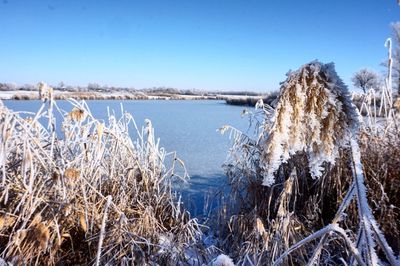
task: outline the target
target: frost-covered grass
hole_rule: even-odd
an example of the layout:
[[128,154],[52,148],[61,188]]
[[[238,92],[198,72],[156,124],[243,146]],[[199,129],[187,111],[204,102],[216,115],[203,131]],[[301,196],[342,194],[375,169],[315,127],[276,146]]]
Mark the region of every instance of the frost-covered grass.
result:
[[[163,265],[171,265],[202,260],[203,253],[198,241],[202,235],[197,220],[192,219],[179,200],[179,196],[173,193],[171,187],[173,181],[177,176],[175,170],[179,165],[180,160],[173,160],[173,166],[167,168],[164,164],[165,157],[175,155],[166,153],[155,140],[150,120],[145,128],[139,130],[130,114],[124,114],[120,119],[110,112],[108,121],[99,121],[92,116],[88,107],[84,102],[71,101],[71,110],[67,111],[59,110],[52,98],[51,91],[44,87],[40,94],[45,101],[39,111],[28,119],[0,105],[0,257],[11,263],[20,265],[39,264],[90,264],[103,265],[107,264],[140,265],[151,262]],[[62,123],[63,136],[57,136],[55,129],[57,123]],[[64,121],[55,121],[54,112],[61,112]],[[138,139],[132,140],[128,135],[133,129]],[[188,257],[188,250],[195,254]]]
[[[204,226],[190,217],[177,194],[172,191],[172,181],[186,178],[177,176],[181,161],[158,146],[150,120],[145,128],[139,129],[131,116],[125,112],[120,119],[110,112],[107,122],[94,119],[86,103],[71,100],[71,109],[66,111],[58,109],[52,89],[44,84],[40,84],[39,91],[43,104],[38,112],[26,118],[0,105],[0,264],[6,261],[16,264],[175,265],[301,265],[332,265],[336,264],[357,265],[397,264],[400,247],[400,201],[400,148],[399,113],[392,108],[391,92],[384,91],[379,108],[364,98],[362,105],[369,111],[366,119],[361,119],[344,84],[336,74],[333,66],[312,62],[289,74],[280,91],[275,110],[261,101],[257,103],[253,123],[259,133],[257,139],[252,139],[233,128],[223,127],[233,136],[234,142],[226,167],[231,193],[222,201],[217,214],[210,223],[216,225],[209,231],[217,233],[217,238],[204,238]],[[173,165],[167,168],[164,163],[166,156],[173,156]],[[385,118],[378,123],[376,118],[377,107]],[[63,121],[55,121],[55,112],[62,114]],[[62,136],[57,136],[57,123],[61,123]],[[137,135],[133,141],[128,133],[133,130]]]

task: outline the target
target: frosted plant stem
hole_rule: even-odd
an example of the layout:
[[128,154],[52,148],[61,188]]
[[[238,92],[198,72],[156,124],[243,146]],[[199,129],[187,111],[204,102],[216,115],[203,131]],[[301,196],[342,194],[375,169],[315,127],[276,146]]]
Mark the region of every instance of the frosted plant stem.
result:
[[361,255],[358,250],[356,246],[354,244],[350,239],[346,233],[344,229],[336,225],[335,226],[335,232],[339,233],[344,239],[349,247],[351,252],[353,253],[353,258],[354,256],[358,263],[358,264],[364,266],[366,265],[362,259]]
[[[332,224],[337,224],[337,222],[341,220],[340,219],[344,211],[349,205],[355,194],[355,183],[353,182],[348,191],[339,208],[333,220],[332,219]],[[321,253],[321,251],[329,236],[327,232],[321,239],[318,245],[315,249],[312,256],[307,264],[307,266],[309,266],[316,265]]]
[[366,193],[366,188],[364,184],[364,179],[359,148],[357,141],[357,137],[353,136],[350,140],[352,156],[353,160],[353,177],[356,183],[357,199],[359,214],[360,221],[360,225],[365,232],[367,252],[367,258],[368,256],[367,265],[378,265],[378,258],[375,249],[375,242],[372,236],[371,225],[370,221],[373,219],[372,213],[368,204]]
[[372,236],[373,232],[374,233],[378,241],[379,246],[382,248],[385,254],[391,265],[396,265],[397,263],[394,255],[392,250],[388,244],[384,236],[381,232],[377,225],[367,200],[366,192],[366,188],[364,182],[364,178],[362,166],[361,162],[361,158],[356,136],[355,136],[350,139],[351,146],[354,165],[354,173],[356,182],[357,194],[357,199],[359,206],[359,212],[361,221],[361,225],[364,231],[367,241],[368,255],[372,265],[378,265],[378,258],[375,249],[375,242]]
[[384,236],[379,228],[375,222],[375,221],[371,223],[372,227],[373,230],[376,236],[376,238],[379,244],[383,250],[387,258],[391,264],[392,265],[399,265],[400,263],[395,257],[393,253],[393,251],[387,242]]
[[388,82],[388,86],[387,90],[390,102],[390,106],[389,104],[390,108],[392,104],[392,67],[393,63],[392,56],[392,42],[391,38],[388,38],[385,43],[385,47],[389,48],[388,49],[388,78],[387,76]]
[[100,233],[99,238],[97,253],[95,266],[96,264],[96,266],[100,265],[100,259],[101,255],[102,243],[104,239],[105,229],[107,218],[108,211],[109,205],[110,205],[112,200],[112,196],[108,195],[110,196],[105,197],[107,198],[107,201],[104,209],[104,213],[102,221]]
[[282,264],[282,260],[291,253],[307,243],[324,235],[332,231],[333,229],[333,225],[331,224],[317,231],[309,236],[298,242],[292,246],[286,251],[271,265],[276,266],[280,265],[281,262]]

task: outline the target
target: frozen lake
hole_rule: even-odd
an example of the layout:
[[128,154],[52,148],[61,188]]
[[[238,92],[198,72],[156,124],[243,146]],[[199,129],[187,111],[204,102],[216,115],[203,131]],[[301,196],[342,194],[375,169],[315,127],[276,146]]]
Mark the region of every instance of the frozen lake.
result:
[[[225,175],[221,166],[225,160],[231,143],[227,135],[222,135],[216,130],[227,123],[238,129],[246,132],[248,125],[248,119],[240,117],[244,107],[227,105],[224,101],[179,101],[173,100],[167,101],[161,100],[143,101],[139,100],[127,101],[103,100],[101,101],[87,101],[93,115],[98,119],[107,119],[107,107],[116,112],[117,118],[121,113],[120,103],[123,103],[124,110],[132,114],[138,126],[144,125],[144,119],[150,119],[155,129],[156,138],[160,138],[161,146],[168,151],[176,151],[179,158],[184,161],[190,177],[189,184],[176,186],[183,191],[185,201],[194,215],[202,214],[203,199],[206,194],[214,195],[223,183]],[[39,109],[41,102],[37,101],[13,101],[9,100],[4,102],[7,107],[16,111],[29,111],[34,112]],[[67,111],[71,110],[71,104],[65,101],[57,101],[58,106]]]

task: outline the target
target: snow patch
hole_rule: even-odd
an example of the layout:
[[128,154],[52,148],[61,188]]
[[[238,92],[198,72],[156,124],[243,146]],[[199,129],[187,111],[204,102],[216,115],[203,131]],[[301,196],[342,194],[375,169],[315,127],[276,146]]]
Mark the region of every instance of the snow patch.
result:
[[235,266],[232,259],[228,256],[223,254],[220,254],[215,260],[212,265],[213,266]]

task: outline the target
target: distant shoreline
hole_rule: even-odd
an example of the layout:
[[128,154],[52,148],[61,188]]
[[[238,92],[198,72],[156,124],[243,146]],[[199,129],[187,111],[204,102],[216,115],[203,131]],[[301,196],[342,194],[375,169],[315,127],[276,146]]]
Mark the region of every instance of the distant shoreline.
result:
[[[167,93],[163,94],[157,94],[151,93],[147,94],[143,93],[137,93],[119,92],[113,93],[91,92],[93,91],[85,92],[78,92],[58,91],[54,91],[53,96],[55,100],[66,100],[72,98],[82,100],[223,100],[229,96],[221,95],[192,95],[170,94]],[[0,91],[0,100],[40,100],[39,93],[35,91],[24,91],[17,90],[13,91]]]
[[[223,100],[229,105],[252,106],[260,99],[264,100],[268,98],[266,95],[254,95],[250,96],[244,95],[211,94],[193,95],[166,93],[155,93],[133,92],[122,92],[108,93],[91,91],[85,92],[75,92],[55,90],[53,96],[55,100],[66,100],[72,98],[82,100]],[[11,90],[9,91],[0,91],[0,100],[40,100],[38,91]]]
[[[89,92],[75,92],[55,91],[53,96],[55,100],[66,100],[72,98],[82,100],[224,100],[228,97],[231,95],[193,95],[171,94],[156,94],[134,93],[111,93]],[[39,93],[32,91],[0,91],[0,100],[16,100],[20,101],[31,100],[39,100]]]

